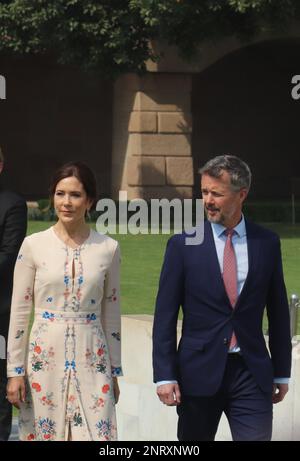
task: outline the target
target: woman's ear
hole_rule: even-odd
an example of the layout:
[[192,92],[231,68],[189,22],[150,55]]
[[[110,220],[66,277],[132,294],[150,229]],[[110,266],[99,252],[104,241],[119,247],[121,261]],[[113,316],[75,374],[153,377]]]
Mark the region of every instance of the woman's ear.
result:
[[94,201],[95,200],[89,199],[88,198],[87,211],[90,211],[91,207],[92,208]]

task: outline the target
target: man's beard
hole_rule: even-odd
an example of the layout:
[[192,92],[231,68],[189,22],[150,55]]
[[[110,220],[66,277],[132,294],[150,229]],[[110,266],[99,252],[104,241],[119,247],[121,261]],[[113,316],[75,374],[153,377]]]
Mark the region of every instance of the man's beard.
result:
[[[206,216],[208,221],[214,223],[219,224],[223,224],[224,222],[224,217],[222,213],[221,214],[219,209],[209,209],[205,208]],[[217,216],[210,216],[208,213],[208,211],[215,211],[220,214],[215,215]]]

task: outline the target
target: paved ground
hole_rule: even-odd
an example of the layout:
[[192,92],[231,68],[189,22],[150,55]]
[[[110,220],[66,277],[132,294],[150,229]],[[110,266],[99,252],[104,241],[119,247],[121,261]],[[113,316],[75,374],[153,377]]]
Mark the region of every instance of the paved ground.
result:
[[9,441],[18,441],[18,420],[17,418],[13,418],[12,431]]

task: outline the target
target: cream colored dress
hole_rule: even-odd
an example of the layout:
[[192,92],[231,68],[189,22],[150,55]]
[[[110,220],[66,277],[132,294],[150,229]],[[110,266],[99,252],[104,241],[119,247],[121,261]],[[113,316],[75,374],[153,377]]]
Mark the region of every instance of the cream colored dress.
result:
[[[68,440],[70,430],[72,440],[86,440],[105,441],[117,439],[116,419],[112,377],[122,375],[120,359],[119,249],[117,241],[91,230],[87,240],[79,248],[73,249],[60,240],[52,227],[45,231],[33,234],[24,240],[15,267],[14,284],[8,345],[8,377],[26,376],[26,401],[21,405],[19,423],[21,440]],[[33,304],[34,308],[34,322],[28,339],[30,319]]]

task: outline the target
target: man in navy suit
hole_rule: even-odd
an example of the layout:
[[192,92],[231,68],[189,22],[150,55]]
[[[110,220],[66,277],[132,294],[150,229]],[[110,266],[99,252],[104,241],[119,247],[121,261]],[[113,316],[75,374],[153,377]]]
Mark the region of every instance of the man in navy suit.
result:
[[[154,380],[157,384],[157,395],[165,405],[177,405],[178,421],[178,440],[183,441],[214,440],[222,413],[226,414],[234,440],[255,441],[272,439],[272,406],[283,399],[288,390],[291,364],[291,345],[288,301],[283,277],[280,244],[278,236],[272,232],[246,220],[241,211],[250,187],[251,173],[247,164],[235,156],[223,155],[208,161],[200,171],[202,193],[207,220],[204,226],[204,239],[202,245],[186,245],[186,234],[174,235],[168,242],[159,284],[153,330],[153,354]],[[269,354],[263,337],[262,324],[265,307],[267,312],[269,331]],[[176,327],[180,305],[183,312],[182,335],[177,349]]]
[[[13,275],[15,262],[21,244],[26,234],[27,220],[27,209],[25,200],[16,194],[12,192],[2,189],[0,184],[0,334],[2,338],[1,345],[7,340],[13,280]],[[0,441],[8,440],[11,431],[12,407],[6,398],[6,386],[7,382],[6,365],[6,360],[2,357],[6,355],[6,351],[1,351],[0,368]],[[2,152],[0,147],[0,175],[3,169],[4,161]]]

